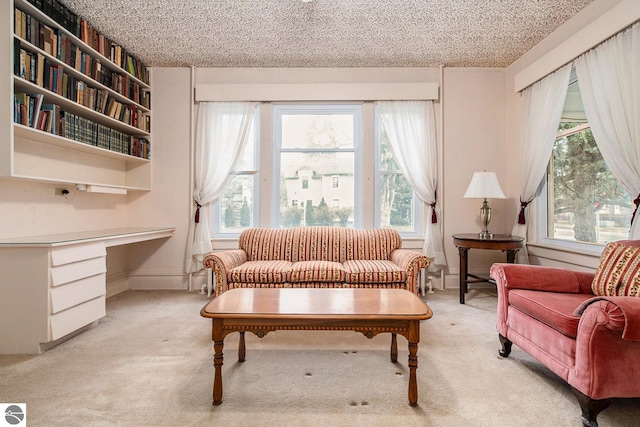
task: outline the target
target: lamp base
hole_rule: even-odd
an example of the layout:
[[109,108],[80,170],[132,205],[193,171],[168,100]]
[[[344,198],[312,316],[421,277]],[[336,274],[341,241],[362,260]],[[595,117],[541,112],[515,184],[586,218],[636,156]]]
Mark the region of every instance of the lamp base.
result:
[[493,233],[485,229],[483,229],[478,235],[479,238],[482,239],[486,240],[493,239]]
[[488,230],[488,226],[491,220],[491,209],[488,204],[487,199],[485,198],[482,206],[480,211],[483,227],[481,231],[478,235],[480,239],[493,239],[493,234]]

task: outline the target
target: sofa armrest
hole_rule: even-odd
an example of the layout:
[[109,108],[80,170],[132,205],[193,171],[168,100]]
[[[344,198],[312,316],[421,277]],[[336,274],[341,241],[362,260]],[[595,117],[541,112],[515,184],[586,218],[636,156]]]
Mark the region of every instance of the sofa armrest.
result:
[[593,399],[603,399],[613,397],[635,397],[640,395],[640,367],[636,362],[640,357],[640,298],[625,296],[619,297],[594,297],[584,302],[575,312],[580,315],[575,347],[575,364],[569,371],[568,381],[571,386]]
[[594,274],[574,271],[562,268],[531,265],[497,263],[492,265],[490,272],[490,276],[495,280],[499,290],[502,288],[513,289],[524,289],[554,292],[573,293],[591,293],[590,286]]
[[640,341],[640,298],[625,296],[597,296],[586,301],[577,308],[574,314],[581,316],[581,323],[590,317],[584,316],[588,309],[592,319],[591,323],[601,325],[612,331],[621,330],[623,340]]
[[217,296],[228,290],[227,277],[227,273],[232,269],[242,264],[247,261],[247,255],[245,251],[240,249],[232,250],[217,252],[212,252],[206,255],[203,260],[204,267],[213,269],[215,281],[214,292],[214,296]]
[[430,262],[429,258],[420,252],[415,250],[405,249],[394,249],[389,256],[389,260],[407,272],[406,289],[416,294],[417,294],[419,290],[418,281],[420,270],[429,266]]

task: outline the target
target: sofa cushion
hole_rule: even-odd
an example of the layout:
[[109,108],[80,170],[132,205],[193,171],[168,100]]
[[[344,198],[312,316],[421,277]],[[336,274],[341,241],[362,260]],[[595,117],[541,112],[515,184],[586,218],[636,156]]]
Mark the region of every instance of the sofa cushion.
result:
[[592,290],[595,296],[640,296],[640,247],[629,245],[624,242],[612,242],[607,244],[601,256],[599,265],[595,273],[592,285]]
[[345,246],[350,229],[339,227],[330,227],[316,226],[314,227],[305,227],[291,228],[289,238],[292,249],[290,259],[293,262],[306,261],[324,261],[341,262],[345,260]]
[[350,260],[343,264],[346,274],[345,283],[398,283],[405,282],[407,278],[407,272],[391,261],[381,260]]
[[593,295],[587,294],[563,293],[516,289],[509,292],[509,305],[567,336],[573,338],[577,337],[577,330],[580,316],[574,314],[575,310],[585,301],[593,297]]
[[242,231],[239,240],[239,248],[246,252],[248,261],[291,260],[291,229],[250,228]]
[[344,282],[345,276],[345,270],[341,263],[330,261],[301,261],[293,263],[289,269],[289,273],[288,275],[290,283],[309,282]]
[[291,262],[282,260],[276,260],[274,261],[248,261],[239,266],[234,268],[229,271],[227,280],[232,283],[284,283],[288,281],[287,273],[292,264]]
[[389,260],[391,253],[395,250],[401,248],[402,242],[399,232],[394,229],[380,228],[378,229],[348,229],[346,243],[346,260]]

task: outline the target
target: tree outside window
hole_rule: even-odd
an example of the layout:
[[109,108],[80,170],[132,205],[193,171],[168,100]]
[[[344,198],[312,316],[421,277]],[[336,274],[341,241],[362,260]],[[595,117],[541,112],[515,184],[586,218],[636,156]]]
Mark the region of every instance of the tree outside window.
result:
[[548,172],[547,229],[547,237],[585,243],[602,244],[607,242],[626,238],[629,228],[632,209],[630,196],[619,183],[607,166],[599,151],[584,113],[577,80],[574,80],[570,85]]
[[415,231],[415,215],[414,211],[415,201],[415,194],[409,183],[403,175],[393,156],[386,132],[382,129],[379,136],[379,152],[380,190],[379,194],[380,214],[379,222],[381,227],[387,226],[392,227],[401,232],[411,232]]

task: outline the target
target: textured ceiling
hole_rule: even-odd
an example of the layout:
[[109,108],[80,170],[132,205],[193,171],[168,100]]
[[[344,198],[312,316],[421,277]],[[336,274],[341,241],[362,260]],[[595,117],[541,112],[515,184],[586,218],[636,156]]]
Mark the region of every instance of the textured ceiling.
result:
[[124,46],[149,66],[254,67],[427,67],[443,65],[454,67],[506,67],[593,0],[311,0],[122,0],[62,0],[66,5],[85,18],[101,32]]

